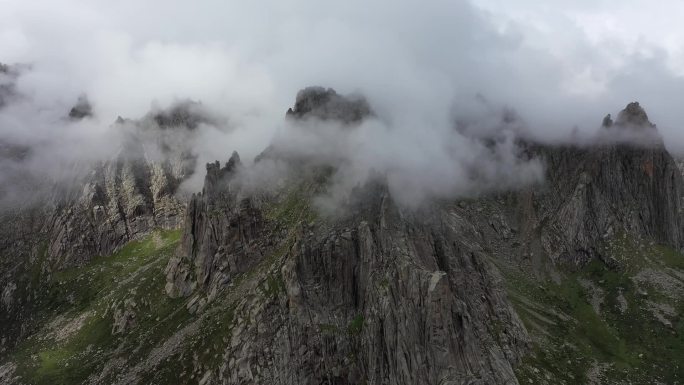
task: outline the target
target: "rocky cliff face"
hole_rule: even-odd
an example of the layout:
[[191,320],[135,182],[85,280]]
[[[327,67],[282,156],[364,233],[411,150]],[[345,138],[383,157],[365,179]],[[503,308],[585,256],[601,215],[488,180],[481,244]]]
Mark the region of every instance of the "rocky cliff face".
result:
[[619,261],[606,260],[600,251],[603,242],[613,236],[626,234],[631,237],[648,239],[677,248],[682,247],[682,177],[673,158],[663,146],[662,140],[639,103],[631,103],[620,113],[617,123],[611,126],[616,136],[620,136],[623,131],[633,131],[647,136],[650,140],[639,142],[622,142],[623,137],[616,138],[616,142],[600,143],[608,139],[601,137],[596,145],[585,147],[538,147],[537,151],[546,159],[548,170],[546,187],[535,193],[538,197],[539,212],[535,214],[540,222],[541,242],[545,252],[555,261],[582,266],[595,257],[610,265],[617,266]]
[[[681,199],[682,187],[681,176],[672,157],[662,148],[643,148],[627,145],[619,145],[591,149],[561,148],[545,150],[548,165],[554,172],[550,173],[545,193],[539,197],[539,204],[542,211],[542,244],[552,259],[581,266],[595,258],[602,258],[599,248],[603,240],[619,234],[628,234],[632,237],[652,239],[660,243],[678,247],[682,244],[681,223]],[[610,264],[617,261],[603,261]]]
[[[115,158],[96,165],[84,176],[80,176],[73,182],[77,187],[57,185],[57,193],[52,200],[54,206],[46,221],[46,226],[43,230],[47,235],[48,242],[47,257],[60,268],[85,263],[95,255],[107,255],[128,242],[149,233],[154,229],[172,229],[180,226],[186,205],[176,197],[179,186],[194,171],[195,159],[188,148],[179,147],[175,141],[167,143],[166,130],[176,130],[175,135],[183,135],[184,130],[194,129],[201,116],[192,114],[184,103],[167,110],[151,114],[140,122],[119,121],[117,129],[128,130],[121,148]],[[91,112],[87,99],[82,98],[68,115],[73,119],[87,118]]]
[[[176,194],[181,183],[193,172],[195,159],[187,150],[166,146],[163,137],[158,131],[168,129],[167,125],[149,125],[156,114],[137,122],[117,122],[115,129],[127,131],[127,137],[117,155],[113,159],[85,167],[86,172],[77,172],[72,179],[51,182],[27,179],[24,186],[18,178],[10,185],[15,194],[23,192],[32,198],[10,210],[3,208],[0,232],[0,253],[3,257],[0,282],[4,298],[0,320],[6,326],[0,334],[3,350],[24,337],[32,321],[33,302],[45,288],[39,277],[49,277],[58,271],[74,266],[83,266],[98,256],[109,255],[128,243],[149,234],[154,230],[177,229],[182,223],[186,205]],[[32,156],[32,149],[14,145],[6,145],[0,163],[11,164],[20,172],[22,163]],[[69,118],[76,120],[88,118],[93,114],[84,96],[69,113]],[[150,155],[145,147],[163,148],[161,155]],[[181,122],[171,128],[186,131],[186,126]]]
[[249,197],[241,197],[229,182],[241,164],[238,154],[234,153],[223,168],[218,162],[207,165],[207,173],[202,193],[191,198],[184,224],[184,232],[178,258],[174,258],[168,267],[168,277],[167,292],[171,297],[186,296],[198,289],[214,294],[234,278],[247,271],[262,259],[271,241],[264,231],[264,220],[255,200]]
[[85,186],[75,199],[69,199],[58,204],[50,218],[48,255],[51,261],[55,261],[61,266],[68,266],[85,263],[93,256],[110,254],[119,247],[130,241],[148,233],[155,228],[170,229],[180,226],[185,205],[174,197],[177,187],[184,178],[182,165],[174,165],[172,159],[157,163],[144,158],[140,145],[136,148],[128,148],[114,160],[100,165],[87,177]]
[[[340,217],[324,216],[312,206],[315,197],[327,188],[331,165],[307,165],[272,146],[256,162],[277,158],[290,165],[283,182],[264,190],[246,189],[239,175],[245,168],[235,152],[225,164],[208,163],[203,191],[190,199],[186,209],[171,196],[182,176],[183,163],[146,161],[142,150],[132,144],[124,158],[95,169],[76,205],[55,209],[64,220],[48,226],[58,232],[44,232],[43,212],[10,219],[19,227],[1,250],[26,250],[25,282],[10,279],[14,261],[3,256],[2,314],[20,343],[5,343],[0,366],[0,380],[9,383],[55,383],[130,384],[142,383],[233,384],[469,384],[680,383],[684,374],[675,363],[684,353],[681,297],[684,293],[681,208],[682,175],[639,104],[630,104],[598,137],[594,146],[554,146],[526,143],[525,152],[544,160],[547,175],[543,185],[471,199],[427,204],[419,210],[408,210],[395,204],[381,175],[354,190]],[[366,103],[315,87],[301,92],[288,115],[294,124],[312,117],[340,122],[342,129],[351,129],[372,113]],[[33,270],[41,258],[58,262],[62,271],[46,274],[44,269]],[[171,112],[158,121],[170,126],[188,119]],[[619,130],[651,137],[652,141],[628,142]],[[46,246],[36,248],[33,234],[43,234]],[[22,309],[25,318],[9,316],[11,309]],[[88,259],[88,255],[112,253],[111,257]]]

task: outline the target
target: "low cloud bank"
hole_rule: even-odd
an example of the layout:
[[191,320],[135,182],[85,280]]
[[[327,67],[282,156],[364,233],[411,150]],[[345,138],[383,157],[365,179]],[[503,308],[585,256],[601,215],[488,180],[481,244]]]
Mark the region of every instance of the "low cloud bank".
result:
[[[648,108],[669,150],[684,150],[684,139],[677,127],[684,117],[677,98],[684,85],[675,50],[671,45],[658,45],[659,28],[642,28],[647,37],[636,45],[633,35],[612,34],[613,40],[597,39],[588,14],[606,15],[605,6],[564,2],[542,9],[531,3],[515,9],[497,5],[495,1],[373,2],[349,1],[324,6],[312,0],[282,1],[268,0],[256,3],[211,1],[191,5],[183,1],[117,2],[70,0],[28,2],[11,0],[3,5],[0,23],[0,61],[11,65],[0,67],[0,181],[4,194],[21,200],[22,184],[29,180],[50,181],[69,180],[93,163],[116,157],[133,127],[164,125],[148,119],[157,111],[171,111],[179,101],[195,100],[211,118],[190,123],[192,130],[166,132],[161,142],[193,153],[198,169],[182,187],[187,193],[201,189],[204,164],[238,151],[247,164],[270,145],[304,156],[338,164],[328,200],[336,202],[371,173],[383,174],[397,199],[410,206],[427,198],[447,198],[535,183],[543,174],[541,162],[521,156],[516,140],[523,137],[550,143],[585,142],[596,135],[603,115],[637,99]],[[363,95],[374,113],[350,130],[333,121],[294,122],[283,117],[298,90],[310,85],[331,86],[342,95]],[[284,171],[274,160],[254,166],[253,184]],[[621,4],[619,12],[650,9],[648,3]],[[147,148],[153,160],[161,150],[159,141],[151,140]],[[144,123],[129,125],[115,124],[118,117]],[[86,94],[89,109],[78,99]],[[526,24],[518,11],[527,10]]]

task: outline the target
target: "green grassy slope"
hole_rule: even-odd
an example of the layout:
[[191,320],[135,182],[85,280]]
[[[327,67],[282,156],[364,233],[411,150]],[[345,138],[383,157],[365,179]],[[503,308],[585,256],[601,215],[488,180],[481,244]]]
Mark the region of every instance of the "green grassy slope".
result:
[[[22,342],[7,359],[17,365],[16,373],[24,382],[34,384],[66,384],[82,382],[92,373],[102,369],[105,363],[120,355],[122,360],[134,360],[147,349],[143,342],[153,333],[156,339],[169,334],[178,323],[179,319],[189,316],[182,305],[182,301],[169,299],[164,292],[164,269],[179,241],[180,231],[154,232],[143,240],[131,242],[112,256],[98,257],[86,266],[64,270],[56,273],[43,284],[45,290],[37,313],[38,331]],[[131,318],[125,333],[115,331],[113,313],[124,311],[130,309]]]
[[543,282],[518,272],[506,273],[509,295],[533,339],[533,350],[516,372],[520,383],[576,384],[589,383],[626,383],[639,384],[656,383],[675,384],[684,382],[684,291],[684,255],[665,247],[643,244],[620,235],[605,244],[604,254],[622,262],[623,268],[619,271],[609,269],[601,261],[594,261],[579,271],[563,275],[559,282],[547,281]]

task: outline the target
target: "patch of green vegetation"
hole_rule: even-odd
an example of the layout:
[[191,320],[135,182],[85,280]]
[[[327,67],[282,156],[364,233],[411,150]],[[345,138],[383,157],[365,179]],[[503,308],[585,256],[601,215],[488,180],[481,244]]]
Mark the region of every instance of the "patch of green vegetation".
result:
[[[672,328],[666,328],[648,309],[655,302],[662,302],[675,307],[677,314],[683,314],[684,307],[681,301],[668,302],[668,296],[657,288],[637,283],[631,278],[644,268],[657,269],[668,268],[682,270],[683,255],[671,249],[635,241],[626,237],[618,236],[605,244],[604,255],[620,263],[620,269],[610,268],[600,261],[592,261],[580,271],[566,272],[558,284],[551,281],[540,281],[521,272],[506,273],[509,294],[521,318],[536,341],[531,352],[516,370],[519,382],[539,383],[547,375],[556,382],[570,384],[587,382],[587,373],[593,365],[602,364],[604,376],[616,382],[646,383],[657,380],[663,383],[681,383],[684,378],[684,365],[672,363],[684,362],[684,322],[678,317],[672,321]],[[596,305],[601,309],[597,314]]]
[[[24,340],[7,359],[17,364],[16,374],[27,384],[81,384],[92,374],[104,375],[103,382],[113,381],[118,374],[114,372],[102,374],[105,363],[121,360],[131,367],[147,360],[152,350],[159,347],[176,333],[195,322],[201,322],[197,330],[187,337],[182,348],[158,363],[153,363],[155,369],[141,373],[143,382],[162,384],[178,381],[179,372],[188,376],[201,374],[219,367],[226,344],[230,341],[235,323],[235,299],[224,296],[224,301],[213,302],[199,314],[191,314],[186,308],[189,299],[170,299],[163,290],[166,283],[164,270],[180,241],[181,231],[159,231],[142,239],[130,242],[112,255],[95,257],[85,265],[45,275],[35,271],[43,289],[35,303],[41,305],[32,311],[36,316],[32,329],[34,335]],[[281,230],[287,230],[287,234],[282,241],[269,255],[248,271],[233,278],[230,291],[249,285],[258,285],[260,292],[245,292],[247,296],[262,296],[265,301],[276,300],[286,289],[280,270],[284,259],[296,244],[301,224],[316,220],[315,214],[309,205],[311,191],[306,186],[291,191],[267,211]],[[134,314],[122,327],[114,325],[115,314],[120,315],[127,312]],[[83,321],[63,336],[58,336],[60,329],[69,330],[77,318]],[[246,318],[241,321],[249,325],[252,320]]]
[[[49,289],[43,291],[41,301],[35,301],[46,305],[37,311],[40,330],[20,344],[8,360],[17,363],[17,373],[24,382],[35,384],[71,384],[82,383],[90,374],[98,371],[106,361],[118,355],[117,348],[122,348],[131,355],[122,358],[132,360],[148,351],[165,335],[170,335],[181,322],[189,317],[181,301],[168,298],[164,292],[164,278],[163,271],[180,238],[180,230],[156,232],[143,239],[129,243],[111,256],[94,258],[88,265],[57,272],[43,285]],[[136,315],[127,330],[120,334],[113,334],[113,312],[124,307],[125,299]]]
[[264,284],[264,292],[267,296],[275,298],[281,293],[285,292],[285,284],[279,271],[268,275],[266,280]]
[[566,383],[582,383],[586,380],[585,375],[593,359],[612,359],[622,362],[629,362],[630,358],[621,342],[594,312],[584,290],[574,278],[567,278],[559,285],[549,282],[542,286],[535,286],[530,282],[517,281],[517,292],[511,296],[518,312],[528,329],[533,332],[540,332],[550,340],[549,346],[535,346],[533,354],[527,357],[521,375],[526,374],[524,368],[541,368],[553,374],[553,378]]
[[149,384],[165,384],[178,383],[179,377],[202,376],[207,369],[218,368],[223,362],[223,352],[226,346],[230,341],[235,323],[235,307],[231,305],[224,307],[213,307],[210,315],[203,319],[199,328],[199,333],[187,341],[182,350],[158,365],[155,370],[144,373],[141,383]]
[[660,264],[666,267],[682,270],[684,271],[684,255],[670,247],[658,245],[654,247],[656,252],[654,256],[655,256]]
[[287,228],[299,223],[309,223],[318,220],[317,211],[310,206],[314,186],[302,183],[289,189],[277,202],[270,205],[265,212],[267,218]]
[[[186,381],[193,382],[190,377],[197,378],[202,376],[208,371],[215,370],[224,363],[223,353],[231,340],[234,329],[237,325],[236,309],[237,303],[230,292],[235,293],[240,292],[249,297],[256,297],[262,301],[272,301],[280,297],[285,291],[285,286],[280,269],[284,260],[297,241],[297,220],[288,225],[288,233],[278,246],[265,258],[256,265],[244,273],[232,278],[230,289],[221,296],[222,300],[215,300],[203,312],[203,318],[199,327],[199,333],[187,341],[181,351],[176,353],[163,362],[153,371],[144,374],[143,382],[153,384],[165,384],[179,381],[179,376]],[[249,318],[249,311],[240,311],[242,326],[247,328],[254,321]],[[244,290],[246,285],[255,283],[255,279],[258,291]],[[253,301],[249,298],[246,302]]]
[[[642,284],[638,287],[630,277],[596,263],[588,269],[587,274],[605,293],[602,309],[602,319],[620,339],[626,350],[632,354],[630,367],[622,368],[618,365],[616,369],[635,369],[628,375],[632,378],[637,375],[646,380],[650,376],[664,383],[678,383],[684,379],[684,367],[672,363],[684,363],[684,322],[678,317],[672,321],[672,327],[666,327],[655,317],[650,309],[653,303],[668,303],[668,295],[653,287],[647,289],[646,285]],[[655,253],[650,255],[652,265],[643,265],[654,269],[663,261],[667,267],[676,268],[676,265],[669,265],[666,259],[675,256],[666,257],[654,248]],[[684,314],[684,304],[680,301],[671,304],[678,314]],[[620,376],[620,372],[615,371],[614,376]]]
[[501,320],[495,319],[488,324],[490,333],[495,339],[499,345],[501,345],[503,341],[502,337],[505,333],[505,325],[500,321]]
[[43,270],[44,265],[47,258],[48,250],[48,241],[42,241],[39,245],[37,255],[37,259],[32,263],[31,268],[31,277],[30,288],[38,288],[41,281]]
[[353,336],[359,335],[362,332],[364,324],[364,317],[362,314],[358,314],[357,316],[352,319],[347,328],[348,333]]
[[339,334],[340,329],[336,326],[337,325],[321,323],[323,324],[319,324],[319,331],[323,334],[330,335],[334,335]]
[[[199,334],[193,337],[193,339],[188,341],[188,345],[183,348],[184,352],[190,352],[193,354],[184,354],[163,364],[157,369],[162,371],[168,368],[168,374],[171,375],[170,382],[157,382],[160,383],[173,383],[177,378],[179,372],[192,373],[197,362],[206,368],[218,368],[223,362],[223,352],[226,346],[231,340],[236,321],[235,316],[235,307],[233,303],[229,305],[217,307],[213,308],[211,314],[202,321]],[[149,373],[146,375],[159,378],[160,376],[155,373]]]

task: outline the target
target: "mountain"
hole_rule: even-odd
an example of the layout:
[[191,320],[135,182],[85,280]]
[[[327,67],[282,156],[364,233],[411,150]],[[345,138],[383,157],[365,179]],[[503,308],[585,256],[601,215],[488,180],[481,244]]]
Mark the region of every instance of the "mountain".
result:
[[16,97],[15,85],[18,73],[18,69],[12,66],[0,63],[0,108],[4,107],[10,100]]
[[[11,384],[453,384],[682,383],[684,374],[683,268],[682,175],[677,162],[666,150],[656,128],[638,103],[629,104],[614,123],[609,116],[590,145],[553,145],[520,140],[517,145],[523,156],[541,159],[545,166],[545,182],[515,190],[490,193],[466,199],[433,201],[410,210],[394,201],[383,175],[376,175],[354,189],[337,216],[326,215],[316,208],[316,197],[327,189],[335,164],[318,164],[297,157],[275,143],[254,160],[256,165],[274,160],[290,165],[268,189],[249,189],[242,177],[248,169],[236,152],[225,163],[207,163],[203,190],[184,201],[177,188],[194,168],[192,150],[169,145],[163,157],[149,158],[140,136],[156,142],[194,129],[207,116],[193,103],[148,115],[142,122],[118,122],[136,128],[118,158],[97,166],[58,200],[3,214],[0,240],[0,323],[0,382]],[[293,125],[313,119],[338,122],[341,130],[350,130],[375,114],[361,96],[343,96],[330,89],[315,87],[302,90],[286,116]]]

